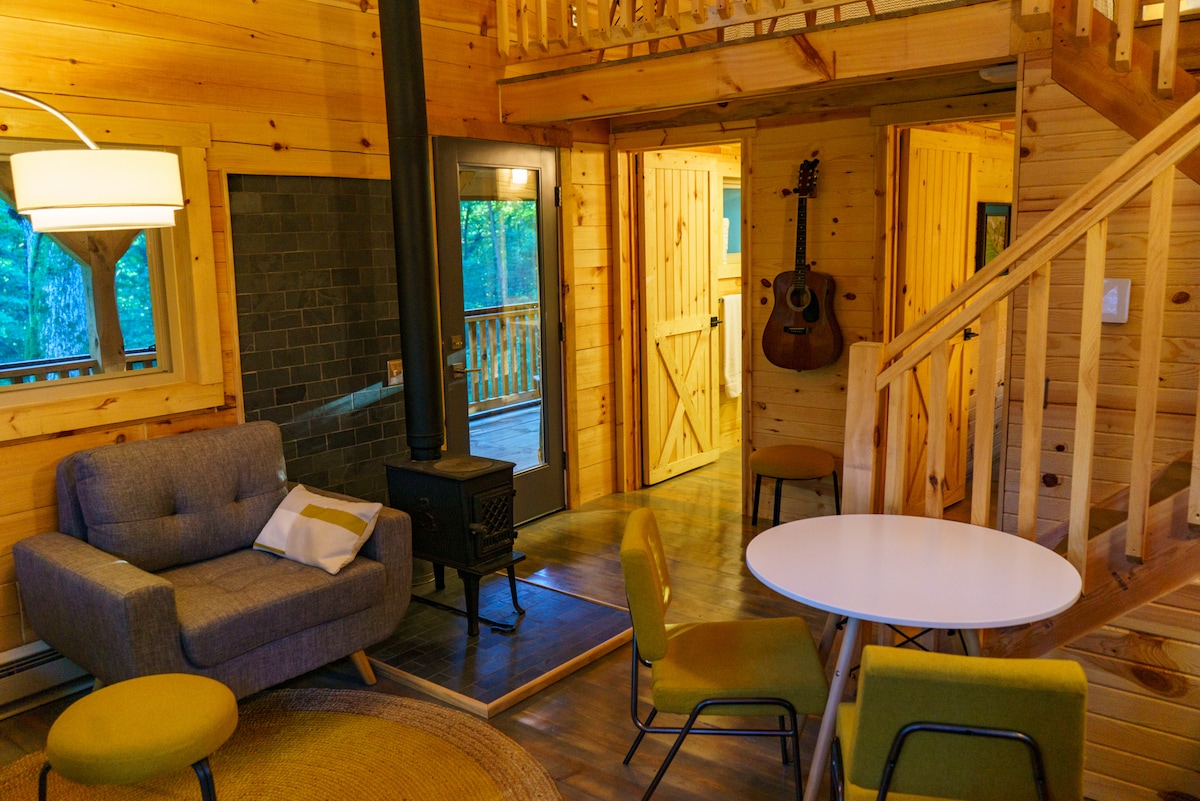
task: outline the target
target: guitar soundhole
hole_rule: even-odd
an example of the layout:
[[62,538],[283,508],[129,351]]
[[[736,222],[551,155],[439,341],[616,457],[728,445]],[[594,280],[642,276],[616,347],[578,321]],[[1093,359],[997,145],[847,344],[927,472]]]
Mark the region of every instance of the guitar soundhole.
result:
[[790,291],[787,297],[789,307],[795,312],[800,313],[804,322],[813,323],[818,321],[821,315],[818,301],[813,293],[807,287],[803,289],[794,289]]

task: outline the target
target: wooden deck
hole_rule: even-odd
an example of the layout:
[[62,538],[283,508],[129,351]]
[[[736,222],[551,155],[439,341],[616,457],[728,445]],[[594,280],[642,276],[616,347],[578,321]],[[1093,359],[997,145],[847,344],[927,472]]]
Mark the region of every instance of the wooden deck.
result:
[[538,401],[474,416],[469,421],[471,454],[514,462],[516,473],[541,465],[542,403]]

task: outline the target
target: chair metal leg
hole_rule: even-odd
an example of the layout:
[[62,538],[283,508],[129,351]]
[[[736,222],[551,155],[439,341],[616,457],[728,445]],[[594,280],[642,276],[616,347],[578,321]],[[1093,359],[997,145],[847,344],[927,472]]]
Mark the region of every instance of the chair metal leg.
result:
[[834,492],[835,510],[836,514],[841,515],[841,504],[839,484],[838,474],[836,470],[832,473]]
[[212,773],[206,756],[192,765],[196,773],[200,784],[203,801],[216,801],[216,793]]
[[780,522],[780,512],[782,485],[783,479],[776,478],[775,483],[774,507],[773,514],[773,526],[778,526]]
[[836,736],[832,744],[831,753],[830,776],[830,798],[834,801],[843,801],[844,789],[844,784],[842,774],[842,757],[840,741]]
[[[781,736],[782,761],[784,765],[789,764],[789,736]],[[782,732],[787,732],[785,717],[784,715],[779,715],[778,718],[779,727]]]
[[761,492],[762,476],[761,474],[756,474],[755,481],[755,486],[753,500],[753,510],[752,525],[757,525],[758,519],[759,505]]
[[[644,730],[640,730],[625,757],[623,761],[623,765],[628,765],[637,749],[642,741],[646,733]],[[655,708],[650,712],[644,725],[648,727],[651,725],[657,713],[657,709]]]
[[47,779],[51,766],[49,762],[45,762],[39,774],[38,785],[38,795],[39,801],[46,801],[47,795]]
[[[789,712],[792,730],[794,777],[796,801],[802,801],[803,791],[800,755],[800,743],[801,725],[797,714],[794,709],[790,709]],[[802,720],[807,721],[807,716],[805,715]]]
[[701,709],[697,708],[692,713],[683,727],[651,783],[642,797],[642,801],[648,801],[659,784],[688,734],[690,733]]

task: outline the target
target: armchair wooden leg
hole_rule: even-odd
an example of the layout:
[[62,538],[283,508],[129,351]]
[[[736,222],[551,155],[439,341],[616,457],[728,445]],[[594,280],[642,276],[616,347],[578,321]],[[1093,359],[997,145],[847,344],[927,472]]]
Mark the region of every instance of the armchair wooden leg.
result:
[[362,649],[351,654],[350,658],[354,666],[365,684],[369,686],[374,685],[377,680],[368,658]]

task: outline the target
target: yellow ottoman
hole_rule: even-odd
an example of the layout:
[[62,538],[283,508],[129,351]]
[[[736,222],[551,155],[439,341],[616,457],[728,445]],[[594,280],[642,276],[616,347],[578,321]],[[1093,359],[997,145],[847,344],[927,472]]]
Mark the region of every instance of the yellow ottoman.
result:
[[39,777],[39,800],[45,801],[50,768],[72,781],[87,785],[131,784],[191,766],[199,778],[203,801],[215,801],[215,790],[207,758],[234,733],[238,716],[236,699],[227,686],[206,677],[184,674],[159,674],[132,679],[103,687],[69,706],[52,725],[46,744],[47,761]]
[[779,525],[782,482],[786,480],[813,480],[833,475],[835,511],[840,515],[840,493],[833,455],[818,448],[801,445],[776,445],[755,450],[750,456],[750,467],[755,476],[752,524],[757,525],[762,480],[764,476],[775,480],[773,525]]

